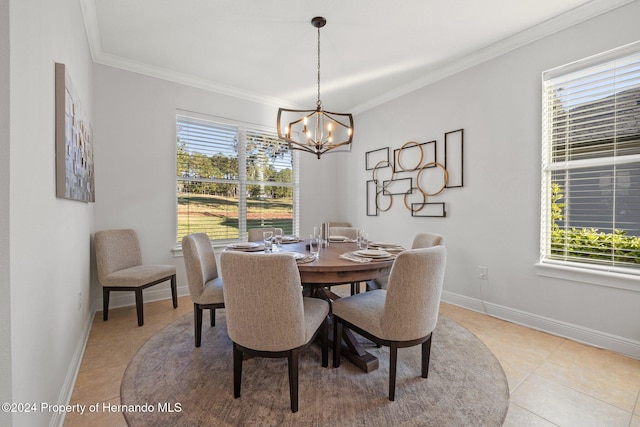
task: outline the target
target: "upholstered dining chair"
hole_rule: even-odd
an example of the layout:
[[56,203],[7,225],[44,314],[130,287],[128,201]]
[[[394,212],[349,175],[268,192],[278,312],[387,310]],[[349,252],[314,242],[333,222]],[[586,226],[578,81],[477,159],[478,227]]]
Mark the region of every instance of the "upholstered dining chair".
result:
[[[421,344],[422,377],[427,378],[429,365],[432,334],[437,322],[443,283],[446,259],[446,249],[443,245],[429,248],[411,249],[398,254],[390,272],[387,290],[375,290],[338,299],[332,302],[332,309],[334,325],[334,337],[342,337],[343,326],[349,328],[379,345],[390,347],[388,399],[395,400],[395,392],[397,357],[398,348],[411,347]],[[342,344],[336,339],[334,346],[333,364],[336,368],[340,366]]]
[[352,227],[352,224],[349,222],[329,222],[329,227]]
[[[413,240],[411,249],[425,248],[440,245],[445,246],[445,240],[444,236],[438,234],[425,232],[416,235]],[[366,286],[366,290],[377,289],[385,289],[387,285],[388,276],[382,277],[367,281]]]
[[94,238],[97,269],[99,282],[103,288],[103,321],[107,321],[110,295],[111,291],[131,291],[135,292],[138,326],[142,326],[144,322],[143,309],[143,289],[170,280],[173,304],[173,308],[177,308],[176,269],[174,265],[143,265],[141,250],[137,233],[132,229],[120,229],[116,230],[105,230],[96,232]]
[[355,240],[357,236],[357,228],[353,227],[344,227],[330,226],[329,229],[329,235],[332,236],[343,236],[349,239]]
[[215,327],[215,309],[224,308],[224,297],[222,280],[218,273],[216,260],[209,236],[205,233],[193,233],[183,237],[182,242],[183,255],[186,271],[190,296],[194,305],[194,323],[195,347],[201,347],[203,309],[210,309],[210,325]]
[[420,233],[415,236],[412,245],[412,249],[425,248],[440,245],[444,246],[445,242],[444,236],[438,234],[430,233],[424,232],[426,233]]
[[291,412],[298,412],[298,364],[300,352],[310,344],[319,331],[321,337],[322,359],[322,367],[328,366],[327,321],[330,306],[325,300],[303,297],[299,273],[294,257],[286,253],[266,254],[247,253],[227,251],[221,254],[221,268],[225,290],[224,295],[228,334],[233,343],[234,398],[240,398],[243,354],[260,357],[278,358],[287,357],[288,363],[290,402]]
[[264,238],[263,232],[271,232],[275,235],[276,230],[278,230],[282,233],[282,228],[264,227],[262,228],[254,228],[248,229],[248,241],[251,242],[259,242],[257,241],[263,242]]

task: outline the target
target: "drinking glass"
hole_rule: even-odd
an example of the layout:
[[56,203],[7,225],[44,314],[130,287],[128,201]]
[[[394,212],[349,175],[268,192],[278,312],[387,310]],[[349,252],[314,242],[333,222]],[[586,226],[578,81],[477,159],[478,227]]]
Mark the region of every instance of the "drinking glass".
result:
[[366,234],[364,229],[359,229],[361,228],[357,229],[357,233],[356,237],[357,245],[358,249],[367,249],[363,247],[363,242],[365,234]]
[[275,240],[276,242],[276,246],[279,248],[281,248],[282,244],[283,232],[281,229],[276,229],[274,235]]
[[268,253],[272,251],[272,244],[273,232],[269,231],[265,231],[263,234],[264,241],[265,253]]
[[368,233],[363,230],[362,229],[362,234],[360,244],[360,249],[364,250],[368,250],[369,246],[369,242]]
[[311,235],[310,238],[310,251],[312,255],[316,258],[320,257],[319,256],[319,252],[320,244],[321,239],[316,235]]

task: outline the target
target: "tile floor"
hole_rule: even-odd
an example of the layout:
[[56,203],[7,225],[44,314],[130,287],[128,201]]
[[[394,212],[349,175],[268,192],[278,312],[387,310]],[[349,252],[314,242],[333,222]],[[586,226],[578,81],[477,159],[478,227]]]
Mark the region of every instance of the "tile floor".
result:
[[[442,303],[441,313],[461,324],[482,340],[502,364],[508,380],[511,396],[505,426],[513,427],[532,426],[555,426],[640,427],[640,361],[513,324],[462,308]],[[111,309],[109,321],[103,323],[101,311],[96,314],[70,403],[88,405],[105,402],[115,405],[120,403],[120,381],[130,359],[146,340],[170,323],[184,315],[192,313],[192,304],[188,296],[179,298],[179,309],[173,310],[170,300],[145,303],[145,326],[137,327],[135,307]],[[64,426],[127,426],[122,413],[101,411],[96,413],[82,415],[71,413],[65,417]]]

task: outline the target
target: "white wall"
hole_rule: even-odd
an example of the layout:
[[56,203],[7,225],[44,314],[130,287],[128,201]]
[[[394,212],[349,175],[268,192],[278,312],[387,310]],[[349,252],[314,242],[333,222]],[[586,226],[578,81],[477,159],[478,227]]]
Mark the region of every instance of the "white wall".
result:
[[[638,323],[640,308],[640,287],[631,291],[538,276],[534,267],[539,254],[541,103],[541,75],[542,71],[638,40],[640,35],[637,19],[640,14],[640,2],[634,2],[624,7],[515,50],[356,116],[358,130],[355,143],[356,168],[349,168],[345,162],[337,170],[346,185],[341,193],[340,204],[348,207],[347,216],[366,227],[373,239],[398,241],[408,246],[416,232],[431,231],[445,235],[449,252],[445,289],[445,299],[477,309],[483,308],[479,301],[484,296],[490,313],[595,344],[608,346],[640,358],[640,330]],[[399,148],[407,141],[425,142],[435,139],[443,145],[444,132],[464,128],[464,187],[448,189],[428,201],[447,203],[447,218],[412,218],[400,197],[396,197],[391,210],[376,217],[365,216],[365,182],[372,175],[364,169],[364,152],[383,147]],[[477,280],[477,267],[483,265],[489,268],[489,282]]]
[[[0,0],[0,295],[4,296],[0,301],[0,358],[0,402],[10,402],[12,398],[11,388],[12,384],[11,365],[11,319],[9,269],[10,271],[9,248],[9,172],[10,168],[9,153],[10,147],[9,140],[10,134],[9,125],[10,117],[9,106],[10,82],[9,55],[10,31],[9,8],[9,0]],[[1,412],[0,417],[0,425],[11,425],[11,413]]]
[[[10,1],[10,140],[9,229],[11,238],[9,243],[10,277],[12,391],[11,402],[64,403],[68,401],[90,323],[89,294],[89,253],[90,237],[93,226],[93,205],[55,198],[54,82],[55,62],[66,63],[86,116],[91,120],[92,93],[91,70],[92,65],[79,2],[75,0],[36,0],[26,1]],[[38,412],[34,414],[14,414],[13,422],[15,426],[47,425],[59,418],[55,414]],[[0,193],[5,199],[4,188]]]
[[[186,279],[182,257],[174,258],[172,250],[176,245],[175,117],[177,109],[275,127],[277,107],[270,107],[98,64],[94,66],[94,93],[96,189],[95,230],[118,228],[134,228],[139,235],[144,262],[174,264],[178,271],[178,287],[186,288]],[[336,206],[333,202],[336,182],[331,159],[319,161],[311,155],[302,154],[300,160],[302,196],[300,234],[304,236],[324,220],[337,217]],[[145,301],[168,296],[169,284],[146,289]],[[111,306],[134,303],[133,296],[126,293],[116,293],[111,296]],[[101,310],[101,289],[94,278],[93,299],[97,309]]]

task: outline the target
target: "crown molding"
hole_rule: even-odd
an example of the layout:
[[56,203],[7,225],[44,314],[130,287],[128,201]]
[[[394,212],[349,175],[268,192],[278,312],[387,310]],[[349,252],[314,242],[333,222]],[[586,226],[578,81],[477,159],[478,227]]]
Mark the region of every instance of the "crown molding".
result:
[[[348,109],[354,114],[358,114],[484,62],[565,29],[633,2],[634,0],[594,0],[516,34],[476,51],[430,67],[421,78]],[[153,66],[102,52],[96,9],[94,0],[81,0],[81,7],[93,62],[217,93],[273,107],[302,108],[301,106],[279,98],[266,96],[238,88],[218,83],[205,79]]]
[[623,6],[636,0],[595,0],[590,2],[513,35],[474,52],[443,63],[437,64],[426,71],[425,75],[421,78],[349,109],[354,114],[358,114],[448,77],[536,41]]

